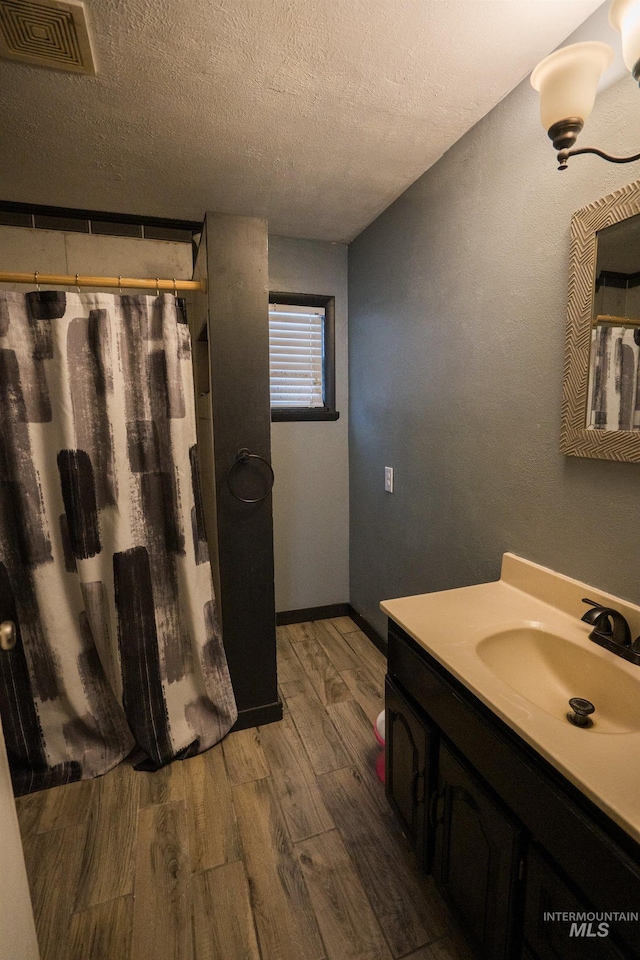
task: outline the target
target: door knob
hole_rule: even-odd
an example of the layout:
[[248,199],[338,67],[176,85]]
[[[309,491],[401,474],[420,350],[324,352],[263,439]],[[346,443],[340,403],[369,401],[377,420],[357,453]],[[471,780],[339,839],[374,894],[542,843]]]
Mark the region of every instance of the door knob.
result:
[[9,651],[15,647],[17,640],[17,633],[15,623],[9,620],[7,620],[0,623],[0,650]]

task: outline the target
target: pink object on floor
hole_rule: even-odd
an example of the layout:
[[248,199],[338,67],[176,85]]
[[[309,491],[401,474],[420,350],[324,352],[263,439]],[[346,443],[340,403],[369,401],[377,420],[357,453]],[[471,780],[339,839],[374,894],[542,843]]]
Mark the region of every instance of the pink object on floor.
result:
[[375,766],[377,776],[382,783],[385,784],[385,752],[384,748],[385,744],[385,711],[383,710],[378,716],[374,725],[374,734],[379,745],[383,748],[377,758]]

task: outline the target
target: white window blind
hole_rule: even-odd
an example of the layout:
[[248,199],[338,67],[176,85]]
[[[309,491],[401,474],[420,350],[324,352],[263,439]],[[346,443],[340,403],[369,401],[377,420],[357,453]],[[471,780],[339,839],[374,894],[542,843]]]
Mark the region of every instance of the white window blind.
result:
[[324,307],[308,307],[271,303],[269,307],[269,335],[271,406],[279,408],[317,408],[324,406],[323,387],[323,330],[325,311]]

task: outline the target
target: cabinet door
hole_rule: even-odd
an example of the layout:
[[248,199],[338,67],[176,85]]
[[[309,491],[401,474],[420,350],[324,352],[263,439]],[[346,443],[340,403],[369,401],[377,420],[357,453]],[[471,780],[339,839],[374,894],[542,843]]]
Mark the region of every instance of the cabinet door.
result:
[[573,893],[551,864],[532,846],[527,859],[527,873],[524,930],[526,942],[537,960],[622,960],[622,955],[610,941],[608,925],[603,926],[597,921],[574,921],[550,918],[549,914],[587,914],[594,909]]
[[407,701],[387,678],[385,685],[386,724],[385,747],[385,776],[386,794],[423,866],[427,866],[427,850],[425,832],[425,818],[426,799],[428,795],[429,761],[432,738],[429,728],[416,713]]
[[484,957],[493,960],[511,960],[513,956],[513,933],[520,864],[520,832],[508,815],[475,775],[465,768],[445,745],[441,743],[438,773],[438,800],[435,810],[436,815],[434,877],[449,902],[462,918]]

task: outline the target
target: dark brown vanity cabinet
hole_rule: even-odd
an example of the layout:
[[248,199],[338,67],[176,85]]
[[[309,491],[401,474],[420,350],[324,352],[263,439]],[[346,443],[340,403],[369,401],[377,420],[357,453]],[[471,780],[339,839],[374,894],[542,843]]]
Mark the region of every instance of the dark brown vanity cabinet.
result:
[[434,879],[463,920],[484,956],[509,960],[513,957],[514,908],[517,901],[514,891],[519,879],[521,838],[519,828],[482,785],[454,756],[444,742],[439,749],[437,793],[432,803],[435,852],[433,862]]
[[[511,730],[404,631],[390,621],[388,650],[386,772],[388,798],[426,869],[431,871],[442,893],[464,923],[483,960],[640,960],[640,921],[619,916],[640,913],[640,846]],[[545,919],[545,913],[575,914],[616,913],[604,932],[596,918],[589,928],[556,919]]]
[[405,697],[387,680],[385,686],[386,726],[385,746],[386,752],[386,768],[385,779],[387,796],[403,827],[405,833],[423,866],[427,867],[430,859],[430,849],[426,846],[428,834],[425,829],[426,813],[426,798],[430,791],[429,776],[433,735],[425,721],[421,719]]
[[486,956],[511,960],[514,905],[513,887],[517,883],[520,866],[520,832],[505,810],[443,742],[438,745],[438,731],[426,719],[421,711],[387,678],[385,686],[386,720],[386,793],[422,865],[432,872],[445,897],[463,919],[468,930]]
[[609,924],[598,920],[570,920],[563,917],[573,915],[588,916],[592,909],[570,886],[536,846],[532,845],[528,854],[524,922],[524,933],[525,943],[529,949],[523,956],[534,956],[540,960],[622,960],[622,955],[613,944],[609,936]]

